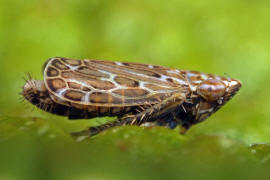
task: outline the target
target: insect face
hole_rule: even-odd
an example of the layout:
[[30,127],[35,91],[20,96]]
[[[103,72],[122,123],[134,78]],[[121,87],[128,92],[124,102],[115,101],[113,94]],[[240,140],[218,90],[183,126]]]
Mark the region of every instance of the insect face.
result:
[[219,109],[222,106],[239,90],[241,86],[241,82],[235,79],[228,78],[196,72],[191,71],[187,73],[187,77],[190,83],[190,87],[193,94],[193,99],[192,101],[194,105],[192,109],[194,117],[194,123],[200,122],[204,120]]

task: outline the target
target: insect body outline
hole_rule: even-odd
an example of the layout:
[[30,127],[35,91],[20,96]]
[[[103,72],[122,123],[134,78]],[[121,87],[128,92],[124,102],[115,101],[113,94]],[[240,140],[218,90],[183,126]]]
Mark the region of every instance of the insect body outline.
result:
[[182,126],[181,133],[184,133],[193,125],[203,121],[216,111],[233,97],[240,88],[241,84],[240,80],[194,71],[174,69],[161,66],[136,63],[117,62],[100,60],[79,60],[57,57],[48,59],[44,66],[44,80],[35,80],[29,79],[23,88],[22,96],[30,102],[40,108],[48,112],[59,115],[66,116],[70,119],[87,119],[95,117],[108,116],[117,116],[119,120],[96,127],[89,128],[88,135],[94,135],[108,128],[123,125],[135,125],[144,126],[148,124],[154,125],[165,126],[173,129],[178,125]]

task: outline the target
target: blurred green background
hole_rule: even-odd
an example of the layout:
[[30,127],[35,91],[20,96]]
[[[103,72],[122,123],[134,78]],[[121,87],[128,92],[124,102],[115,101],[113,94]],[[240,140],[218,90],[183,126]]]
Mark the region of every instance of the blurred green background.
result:
[[[269,141],[270,137],[270,88],[269,84],[270,70],[270,1],[266,0],[253,1],[249,0],[200,0],[196,1],[180,0],[165,1],[161,0],[117,0],[113,1],[83,0],[13,0],[0,0],[0,160],[0,179],[133,179],[256,179],[269,179],[270,151]],[[26,72],[30,72],[35,79],[42,79],[41,68],[46,59],[55,56],[78,58],[91,58],[148,63],[183,69],[190,69],[233,77],[242,80],[243,86],[237,95],[219,111],[204,122],[195,126],[184,136],[178,134],[178,128],[174,131],[159,127],[155,128],[121,127],[113,128],[91,139],[74,139],[68,134],[108,120],[108,118],[88,120],[70,121],[66,118],[55,116],[37,109],[30,104],[21,102],[19,94],[24,83],[23,78]]]

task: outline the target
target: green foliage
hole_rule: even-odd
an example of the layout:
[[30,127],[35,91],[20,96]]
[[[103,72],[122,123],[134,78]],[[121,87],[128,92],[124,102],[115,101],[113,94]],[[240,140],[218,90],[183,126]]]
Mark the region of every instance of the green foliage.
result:
[[[210,0],[189,1],[185,0],[176,1],[150,0],[142,1],[128,0],[104,1],[90,0],[71,1],[73,0],[46,1],[38,0],[18,1],[0,0],[0,153],[0,179],[147,179],[174,179],[178,178],[193,179],[242,179],[269,178],[269,170],[270,108],[270,87],[267,82],[270,76],[270,35],[270,2],[266,0],[253,1],[235,0],[218,1]],[[178,129],[173,131],[163,128],[116,127],[90,139],[75,139],[70,136],[71,132],[78,131],[111,119],[107,118],[89,120],[69,121],[65,118],[52,115],[41,111],[26,103],[21,102],[19,94],[24,83],[25,72],[29,72],[37,79],[42,79],[41,68],[46,59],[56,56],[79,58],[90,58],[129,61],[155,64],[182,69],[191,69],[238,78],[243,82],[243,87],[233,99],[205,122],[195,126],[184,136],[179,135]]]

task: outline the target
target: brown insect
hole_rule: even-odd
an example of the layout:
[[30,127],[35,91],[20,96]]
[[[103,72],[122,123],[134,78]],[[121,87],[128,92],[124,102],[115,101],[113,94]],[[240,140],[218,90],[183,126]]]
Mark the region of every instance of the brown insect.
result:
[[48,60],[44,66],[44,80],[35,80],[29,79],[25,85],[22,93],[25,98],[33,104],[42,109],[48,112],[59,115],[66,116],[70,119],[85,119],[104,116],[117,116],[119,120],[95,127],[92,127],[87,130],[88,135],[94,135],[108,128],[123,125],[156,126],[154,125],[166,126],[172,129],[178,125],[182,125],[181,134],[187,131],[192,125],[203,121],[222,106],[240,89],[241,85],[239,80],[193,71],[173,69],[160,66],[144,64],[134,63],[115,62],[99,60],[79,60],[56,57]]

